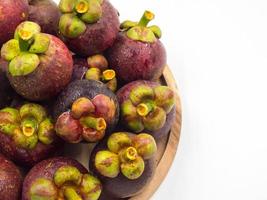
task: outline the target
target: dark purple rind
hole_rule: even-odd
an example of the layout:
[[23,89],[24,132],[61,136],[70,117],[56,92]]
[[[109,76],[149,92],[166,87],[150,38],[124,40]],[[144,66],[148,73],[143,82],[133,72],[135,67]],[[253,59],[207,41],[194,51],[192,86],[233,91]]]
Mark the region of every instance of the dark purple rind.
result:
[[21,173],[17,167],[11,161],[7,160],[4,156],[0,154],[0,198],[3,200],[19,200],[21,195],[22,180],[22,176]]
[[9,105],[12,100],[13,96],[14,96],[14,92],[6,76],[6,72],[8,65],[8,63],[2,59],[0,57],[0,109]]
[[65,41],[68,47],[74,52],[82,56],[88,56],[100,53],[104,51],[108,48],[112,46],[114,42],[119,31],[119,20],[117,11],[108,0],[104,0],[102,4],[102,8],[103,14],[99,21],[93,24],[86,24],[86,30],[83,34],[78,37],[73,39],[65,38]]
[[88,67],[87,59],[78,57],[79,56],[73,56],[74,67],[72,76],[72,81],[79,80],[80,80],[84,79],[85,75],[89,68]]
[[[125,198],[133,196],[138,194],[142,192],[144,188],[151,180],[153,178],[156,167],[156,159],[154,158],[147,160],[145,160],[145,169],[142,175],[138,179],[134,180],[130,180],[125,177],[120,173],[116,178],[108,178],[103,176],[99,173],[98,172],[94,165],[95,156],[98,151],[105,150],[107,149],[107,139],[100,141],[100,143],[93,149],[89,162],[89,166],[90,170],[91,171],[101,180],[103,187],[103,192],[100,198],[100,200],[108,200],[113,198],[109,198],[110,195],[115,198]],[[131,137],[135,134],[128,133]]]
[[45,178],[53,181],[53,178],[55,173],[60,167],[67,166],[71,166],[75,167],[83,174],[89,173],[88,172],[88,170],[84,167],[77,161],[71,158],[65,157],[57,157],[51,159],[45,160],[39,163],[32,168],[25,178],[23,184],[22,196],[22,200],[31,200],[29,196],[29,192],[32,184],[33,184],[35,180],[41,178]]
[[109,133],[113,131],[117,124],[119,119],[119,106],[117,98],[115,94],[110,90],[106,87],[106,85],[101,82],[92,80],[78,80],[69,84],[67,88],[59,95],[54,105],[54,110],[53,115],[55,122],[61,114],[69,110],[70,110],[71,107],[74,101],[81,97],[86,97],[90,99],[92,99],[99,94],[103,94],[107,96],[113,100],[115,104],[116,108],[116,111],[115,116],[112,121],[108,123],[107,132],[105,133]]
[[[129,97],[130,92],[136,87],[141,85],[145,85],[149,86],[153,88],[159,86],[160,84],[155,82],[142,80],[138,80],[140,81],[135,81],[128,84],[122,87],[116,94],[118,98],[119,104],[121,105],[124,101],[128,99]],[[176,112],[175,105],[172,110],[167,114],[166,122],[164,126],[160,129],[156,131],[151,131],[144,129],[146,130],[144,130],[140,132],[151,134],[158,142],[161,138],[169,136],[168,135],[170,130],[175,119]],[[120,119],[120,125],[123,126],[123,124],[124,124],[122,119]],[[125,126],[123,127],[127,129],[127,127]]]
[[61,14],[59,9],[57,5],[54,1],[50,0],[32,0],[31,2],[30,0],[29,15],[28,20],[31,21],[35,22],[41,26],[42,32],[54,35],[58,35],[58,27],[59,21]]
[[47,158],[55,156],[57,152],[62,152],[63,146],[63,142],[59,139],[57,138],[53,143],[49,145],[45,145],[40,142],[38,142],[38,143],[34,149],[30,150],[25,149],[23,148],[19,148],[12,139],[12,138],[0,132],[0,151],[7,157],[16,163],[23,166],[27,167],[31,167],[35,165],[37,163]]
[[28,2],[27,0],[1,0],[0,3],[0,47],[6,42],[10,39],[13,38],[14,34],[16,28],[21,22],[26,20],[28,16],[28,11],[29,7]]
[[120,82],[126,83],[137,80],[157,80],[161,76],[166,65],[167,60],[166,56],[166,52],[164,47],[160,40],[153,43],[146,43],[138,41],[133,40],[128,38],[125,33],[121,32],[118,35],[116,40],[111,48],[106,51],[106,57],[111,68],[115,70],[118,78]]
[[36,101],[40,101],[49,99],[55,96],[64,89],[69,82],[70,82],[73,70],[73,62],[71,53],[61,40],[54,36],[46,34],[50,37],[50,44],[48,49],[44,55],[39,56],[41,62],[34,72],[30,73],[29,75],[23,76],[14,77],[9,73],[7,73],[8,78],[12,86],[18,94],[29,100]]

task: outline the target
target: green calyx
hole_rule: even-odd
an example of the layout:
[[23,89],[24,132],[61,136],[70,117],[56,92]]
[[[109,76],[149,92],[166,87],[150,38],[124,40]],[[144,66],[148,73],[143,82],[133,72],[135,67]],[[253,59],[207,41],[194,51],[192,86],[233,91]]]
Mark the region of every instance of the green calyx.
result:
[[95,177],[89,174],[82,174],[76,167],[70,166],[62,166],[56,171],[52,179],[41,178],[37,179],[32,183],[29,194],[30,195],[30,199],[35,200],[77,200],[82,200],[86,199],[95,200],[99,199],[102,190],[102,186],[100,181]]
[[23,105],[20,109],[8,108],[10,107],[0,110],[0,129],[1,133],[10,136],[15,143],[17,145],[22,148],[29,149],[34,149],[38,143],[39,140],[42,143],[47,145],[52,143],[54,139],[55,132],[54,131],[54,127],[52,121],[47,116],[45,109],[41,106],[37,104],[29,104],[31,103]]
[[158,26],[154,25],[154,26],[147,27],[148,23],[153,20],[155,16],[154,15],[153,13],[149,11],[145,11],[140,21],[138,22],[133,22],[128,20],[123,22],[120,27],[123,31],[126,31],[126,35],[131,39],[137,41],[139,41],[147,43],[152,43],[156,42],[158,38],[161,38],[162,34],[161,30]]
[[59,6],[60,9],[63,14],[61,18],[60,17],[59,28],[60,32],[66,37],[71,38],[75,38],[81,35],[85,32],[86,28],[86,24],[90,24],[95,23],[101,18],[102,14],[102,6],[101,8],[102,1],[98,0],[61,0]]
[[144,130],[154,131],[158,130],[164,126],[166,121],[167,115],[173,108],[175,104],[175,95],[173,91],[169,87],[165,86],[158,86],[154,88],[144,84],[145,85],[140,85],[134,88],[130,93],[128,99],[121,104],[121,114],[124,121],[129,129],[137,133],[138,133]]
[[25,21],[20,24],[16,29],[14,36],[14,39],[10,40],[2,46],[1,50],[1,54],[2,58],[9,62],[9,69],[8,67],[9,73],[13,76],[25,76],[35,71],[40,63],[39,54],[45,53],[48,49],[50,42],[49,37],[45,34],[41,34],[41,29],[39,25],[33,22]]
[[109,137],[107,142],[108,150],[98,151],[95,158],[95,166],[99,173],[107,177],[111,178],[115,178],[120,172],[127,178],[131,180],[138,179],[143,173],[145,169],[145,162],[143,161],[153,157],[157,151],[157,146],[155,141],[153,137],[149,135],[144,133],[131,137],[127,133],[121,132],[117,132],[119,133],[114,133]]
[[66,112],[59,116],[55,125],[57,134],[61,137],[66,141],[72,143],[78,143],[82,140],[89,142],[96,142],[100,140],[104,137],[110,121],[114,116],[116,107],[114,101],[109,98],[108,96],[99,94],[101,95],[97,95],[91,100],[86,97],[82,97],[75,100],[72,105],[71,110]]

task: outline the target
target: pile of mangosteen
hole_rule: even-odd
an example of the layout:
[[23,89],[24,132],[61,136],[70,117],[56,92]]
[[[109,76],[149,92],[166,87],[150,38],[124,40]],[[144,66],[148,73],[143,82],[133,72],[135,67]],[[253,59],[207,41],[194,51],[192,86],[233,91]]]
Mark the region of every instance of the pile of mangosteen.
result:
[[[159,141],[167,137],[175,117],[175,91],[159,82],[166,64],[166,51],[160,40],[162,33],[157,25],[148,25],[154,18],[154,14],[146,10],[139,21],[127,21],[120,23],[118,12],[108,0],[61,0],[58,6],[51,0],[0,0],[0,44],[1,48],[0,69],[0,199],[9,200],[104,200],[128,198],[138,194],[143,191],[154,175],[157,163],[156,155]],[[90,153],[88,148],[88,169],[76,160],[65,155],[63,146],[67,143],[70,152],[78,145],[92,143],[96,144]]]

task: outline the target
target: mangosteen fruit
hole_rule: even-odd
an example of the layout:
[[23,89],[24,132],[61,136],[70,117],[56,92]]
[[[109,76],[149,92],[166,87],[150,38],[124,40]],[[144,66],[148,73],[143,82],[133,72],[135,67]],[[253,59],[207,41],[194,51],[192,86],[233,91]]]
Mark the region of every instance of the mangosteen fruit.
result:
[[83,80],[81,79],[100,81],[104,83],[108,88],[114,92],[116,92],[117,88],[117,83],[116,72],[113,70],[108,68],[108,63],[106,59],[103,55],[99,54],[91,56],[87,58],[87,60],[83,58],[78,58],[74,59],[74,67],[73,80]]
[[14,38],[4,44],[1,49],[1,55],[3,59],[9,62],[7,72],[7,76],[12,86],[18,94],[29,100],[38,101],[50,99],[56,95],[70,82],[73,70],[73,62],[71,53],[62,41],[56,37],[48,34],[41,33],[41,28],[37,23],[26,21],[20,24],[15,31]]
[[29,10],[29,16],[28,20],[31,21],[35,22],[40,25],[41,29],[43,33],[47,33],[53,35],[58,35],[58,25],[61,14],[59,9],[56,3],[52,0],[33,0],[28,3],[30,3]]
[[4,156],[0,154],[0,195],[1,199],[6,200],[19,200],[21,195],[22,180],[22,176],[19,170],[11,161],[7,160]]
[[8,80],[6,76],[6,72],[8,65],[8,63],[2,59],[0,57],[0,109],[4,107],[9,105],[12,100],[14,94],[11,86],[10,85]]
[[112,47],[107,51],[106,55],[111,68],[115,70],[117,74],[118,79],[122,82],[126,83],[137,80],[157,80],[161,76],[166,65],[166,53],[165,49],[163,45],[159,39],[161,36],[161,31],[159,27],[154,25],[154,26],[147,27],[148,23],[154,18],[154,14],[148,11],[146,11],[139,22],[124,21],[121,25],[122,32],[119,33],[117,38]]
[[52,120],[48,115],[45,109],[41,105],[30,103],[28,103],[23,105],[18,108],[7,107],[1,110],[0,111],[0,149],[2,153],[15,162],[24,166],[32,166],[38,162],[51,156],[62,147],[62,141],[56,136],[54,126]]
[[54,119],[56,122],[56,133],[62,138],[66,141],[70,143],[78,143],[82,141],[89,142],[96,142],[100,140],[107,134],[111,133],[117,125],[119,117],[119,106],[117,98],[115,94],[105,86],[102,82],[91,80],[78,80],[69,84],[67,88],[60,94],[54,106]]
[[112,134],[108,139],[99,143],[94,149],[91,155],[89,164],[90,170],[96,174],[102,182],[105,193],[117,198],[126,198],[139,194],[150,181],[154,174],[156,168],[155,155],[157,151],[157,146],[155,140],[151,135],[144,133],[137,135],[125,132],[118,132]]
[[28,16],[28,11],[29,7],[28,2],[27,0],[1,0],[0,3],[0,31],[0,46],[1,46],[10,39],[12,38],[16,28],[21,22],[26,20]]
[[175,118],[175,94],[173,90],[167,86],[163,86],[155,82],[140,80],[142,81],[135,81],[128,84],[123,87],[117,92],[117,96],[120,104],[121,112],[121,122],[125,127],[133,132],[137,133],[144,132],[149,133],[157,139],[167,135]]
[[67,45],[73,52],[82,56],[88,56],[100,53],[110,47],[113,43],[119,31],[119,25],[118,12],[111,4],[108,0],[61,0],[59,6],[62,13],[59,23],[59,30],[64,40]]
[[33,167],[27,175],[23,183],[22,200],[88,200],[97,200],[101,194],[102,188],[101,182],[95,177],[88,173],[87,169],[82,166],[79,162],[73,159],[64,157],[57,157],[51,159],[45,160],[39,163]]

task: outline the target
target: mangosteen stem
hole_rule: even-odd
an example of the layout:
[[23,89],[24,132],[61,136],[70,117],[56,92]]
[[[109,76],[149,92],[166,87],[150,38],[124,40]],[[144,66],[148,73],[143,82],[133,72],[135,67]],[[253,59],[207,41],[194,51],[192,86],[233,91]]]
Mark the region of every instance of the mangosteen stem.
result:
[[76,4],[75,9],[77,13],[82,14],[86,13],[89,9],[89,3],[85,0],[79,0]]
[[66,187],[64,190],[64,195],[67,200],[82,200],[82,199],[72,187]]
[[85,117],[80,119],[81,124],[82,124],[87,127],[90,128],[94,129],[98,131],[102,131],[106,129],[107,125],[104,118],[96,118],[89,116],[90,117]]
[[155,15],[150,11],[145,11],[141,19],[138,24],[138,25],[143,27],[147,27],[148,23],[154,19]]
[[108,69],[110,70],[105,70],[103,73],[103,80],[105,81],[109,81],[115,78],[116,76],[116,72],[114,70]]
[[144,117],[146,116],[153,110],[154,106],[152,103],[148,102],[144,103],[142,103],[137,106],[137,112],[140,116]]
[[25,136],[29,137],[33,135],[35,132],[36,134],[36,132],[38,128],[38,123],[36,119],[31,117],[23,119],[21,125],[22,123],[22,131]]
[[126,160],[132,161],[136,160],[136,159],[138,155],[137,150],[133,147],[129,147],[127,148],[123,150],[122,149],[122,153],[121,155],[123,159],[124,160],[128,161]]

